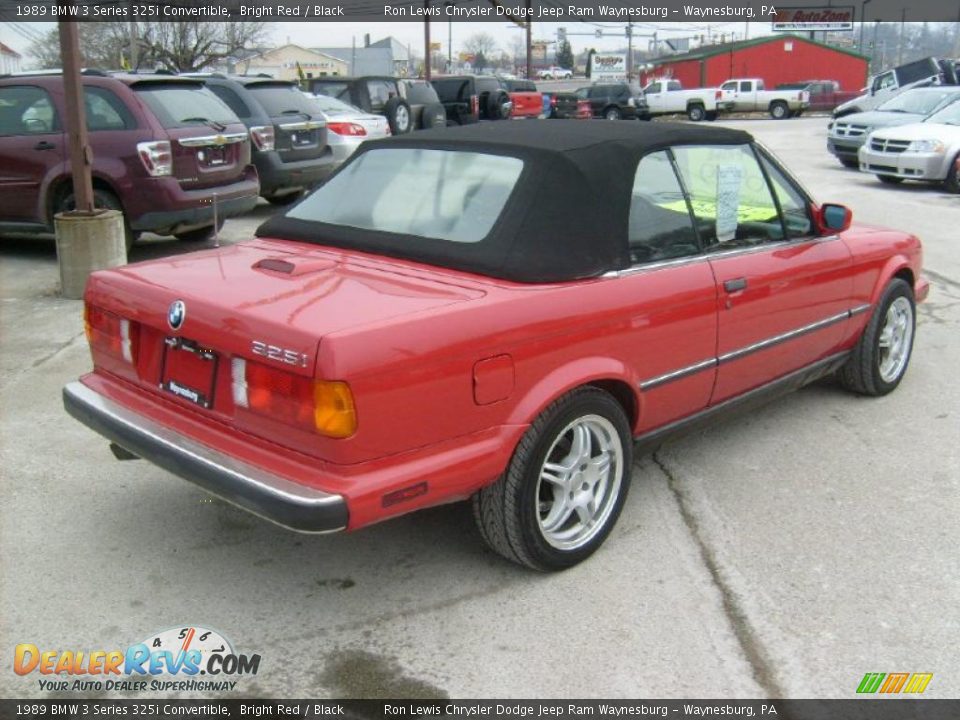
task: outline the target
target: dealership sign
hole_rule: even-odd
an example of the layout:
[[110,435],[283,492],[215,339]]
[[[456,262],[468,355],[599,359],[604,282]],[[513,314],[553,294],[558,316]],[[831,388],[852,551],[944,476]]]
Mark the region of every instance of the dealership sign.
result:
[[772,24],[772,30],[777,31],[852,31],[855,17],[854,7],[824,7],[787,7],[777,8]]

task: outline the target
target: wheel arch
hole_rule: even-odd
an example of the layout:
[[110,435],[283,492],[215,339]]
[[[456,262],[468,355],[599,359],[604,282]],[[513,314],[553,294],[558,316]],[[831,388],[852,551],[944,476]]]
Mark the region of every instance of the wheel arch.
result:
[[564,395],[580,387],[591,386],[603,390],[612,396],[623,409],[632,430],[636,427],[642,412],[641,398],[637,390],[639,382],[625,363],[614,358],[604,357],[583,358],[556,368],[538,380],[515,404],[507,421],[511,424],[524,425],[531,423],[552,403]]
[[[52,181],[47,196],[47,218],[52,227],[56,205],[62,195],[72,189],[73,182],[72,175],[65,174]],[[93,189],[108,192],[115,196],[122,209],[124,204],[120,194],[117,189],[109,179],[94,172],[91,179]]]
[[870,301],[871,305],[876,305],[888,284],[894,279],[899,278],[907,282],[912,291],[916,292],[916,275],[907,258],[902,255],[896,255],[889,260],[878,275],[877,280],[872,290]]

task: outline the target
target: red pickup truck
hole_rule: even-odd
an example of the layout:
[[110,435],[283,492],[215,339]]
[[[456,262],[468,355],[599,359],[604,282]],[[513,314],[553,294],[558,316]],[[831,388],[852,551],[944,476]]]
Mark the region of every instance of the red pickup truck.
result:
[[543,95],[532,81],[526,80],[501,80],[513,104],[512,116],[516,118],[536,118],[543,114]]

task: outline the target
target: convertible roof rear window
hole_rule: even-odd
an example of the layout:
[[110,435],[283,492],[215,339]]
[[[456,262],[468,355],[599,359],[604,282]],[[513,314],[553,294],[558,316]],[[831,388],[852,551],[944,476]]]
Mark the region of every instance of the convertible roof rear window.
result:
[[287,214],[292,218],[405,235],[411,235],[460,243],[477,243],[487,236],[503,209],[523,168],[523,161],[514,157],[444,150],[407,148],[389,149],[384,148],[365,153]]

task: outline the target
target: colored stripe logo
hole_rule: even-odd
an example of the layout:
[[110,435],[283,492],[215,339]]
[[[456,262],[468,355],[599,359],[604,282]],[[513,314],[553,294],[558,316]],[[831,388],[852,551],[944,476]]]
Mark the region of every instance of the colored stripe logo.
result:
[[857,689],[857,694],[873,694],[877,693],[886,694],[920,694],[924,692],[933,677],[933,673],[866,673]]

